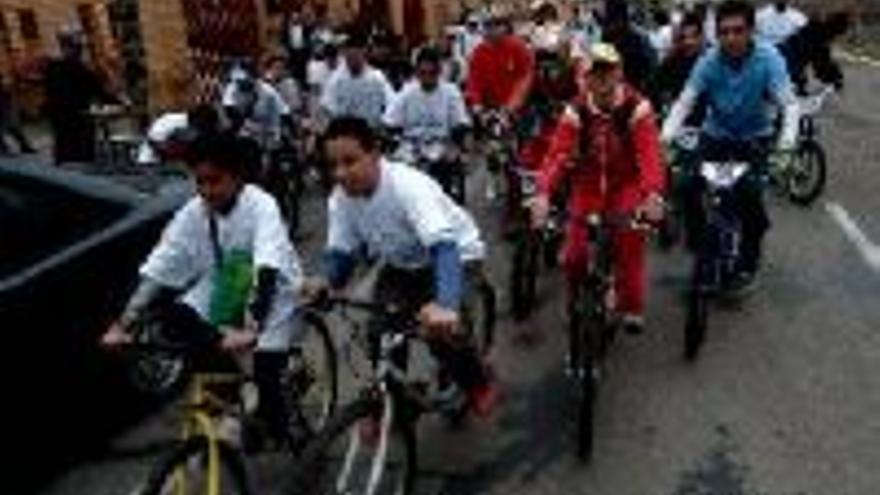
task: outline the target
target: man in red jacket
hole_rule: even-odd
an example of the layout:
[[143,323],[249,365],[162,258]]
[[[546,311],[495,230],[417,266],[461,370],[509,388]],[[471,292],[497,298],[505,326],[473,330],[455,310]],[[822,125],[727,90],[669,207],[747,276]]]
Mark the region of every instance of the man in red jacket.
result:
[[[537,227],[546,221],[551,197],[561,183],[566,182],[570,185],[568,205],[569,216],[562,256],[570,297],[585,272],[588,254],[587,231],[583,221],[588,214],[598,212],[637,216],[651,222],[659,221],[663,214],[662,190],[665,183],[659,138],[654,112],[649,101],[624,82],[620,55],[611,45],[597,44],[590,52],[591,66],[584,85],[585,89],[565,111],[551,141],[550,148],[544,160],[539,181],[539,193],[532,205],[533,221]],[[622,318],[623,328],[629,333],[640,333],[644,326],[643,314],[645,303],[645,236],[642,230],[623,227],[613,234],[617,309]]]
[[484,107],[505,109],[512,114],[518,112],[525,102],[532,82],[534,63],[532,52],[523,40],[511,32],[509,20],[503,15],[497,14],[489,20],[485,39],[474,49],[469,62],[468,78],[466,82],[465,95],[475,114]]

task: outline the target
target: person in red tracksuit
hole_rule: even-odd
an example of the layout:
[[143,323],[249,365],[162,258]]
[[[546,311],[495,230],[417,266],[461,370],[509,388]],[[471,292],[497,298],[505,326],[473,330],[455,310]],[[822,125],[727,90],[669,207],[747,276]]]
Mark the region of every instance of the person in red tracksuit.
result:
[[[658,129],[654,112],[649,101],[624,81],[620,56],[612,46],[598,43],[590,51],[591,66],[583,85],[585,89],[565,111],[557,127],[542,165],[538,183],[539,194],[532,204],[533,225],[540,226],[545,222],[549,211],[550,199],[561,183],[567,182],[570,187],[568,202],[569,221],[562,253],[562,262],[566,277],[569,297],[583,276],[588,259],[587,232],[583,220],[589,213],[602,212],[638,216],[650,222],[658,222],[663,216],[662,194],[665,182]],[[645,234],[643,230],[622,228],[613,234],[617,309],[622,318],[622,326],[629,333],[640,333],[644,326],[646,274],[645,267]]]

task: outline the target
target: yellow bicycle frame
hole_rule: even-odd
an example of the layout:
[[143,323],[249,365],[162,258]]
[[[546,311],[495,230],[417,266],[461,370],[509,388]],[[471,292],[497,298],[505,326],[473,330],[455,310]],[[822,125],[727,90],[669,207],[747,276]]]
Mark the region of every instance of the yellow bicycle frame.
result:
[[[233,373],[195,373],[187,391],[188,398],[184,405],[183,426],[180,439],[185,442],[190,439],[199,436],[205,437],[208,444],[207,484],[204,495],[220,495],[220,485],[221,475],[219,437],[215,420],[216,412],[230,409],[229,403],[210,391],[211,386],[240,383],[241,379],[240,375]],[[178,468],[175,474],[175,495],[188,495],[186,488],[186,473],[184,468]]]

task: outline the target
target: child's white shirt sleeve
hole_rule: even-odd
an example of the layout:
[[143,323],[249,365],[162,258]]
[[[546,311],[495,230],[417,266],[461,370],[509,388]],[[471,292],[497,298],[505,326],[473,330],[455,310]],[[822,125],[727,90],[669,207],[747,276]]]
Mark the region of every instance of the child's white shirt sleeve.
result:
[[197,217],[201,209],[198,203],[190,202],[177,212],[164,230],[159,241],[150,254],[140,270],[141,275],[156,281],[165,286],[176,288],[182,288],[195,279],[199,274],[197,248],[193,241],[199,237],[196,231],[198,227]]

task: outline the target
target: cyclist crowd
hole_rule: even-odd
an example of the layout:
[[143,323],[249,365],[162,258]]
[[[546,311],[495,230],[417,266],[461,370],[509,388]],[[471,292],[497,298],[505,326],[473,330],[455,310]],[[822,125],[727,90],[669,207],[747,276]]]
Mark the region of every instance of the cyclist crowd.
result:
[[[151,307],[161,304],[180,337],[237,351],[256,347],[256,378],[265,402],[264,419],[282,436],[280,385],[281,352],[294,341],[296,307],[322,292],[345,290],[363,259],[381,262],[374,298],[410,309],[422,325],[433,353],[447,370],[450,386],[460,387],[476,414],[489,414],[498,399],[497,385],[472,344],[453,338],[461,322],[460,309],[475,287],[486,282],[483,261],[491,248],[466,206],[464,190],[455,190],[457,175],[465,182],[469,165],[463,154],[480,152],[490,127],[497,123],[512,154],[490,172],[486,198],[504,197],[503,229],[514,228],[516,209],[528,198],[529,228],[542,229],[554,203],[564,204],[566,223],[559,259],[571,298],[591,257],[584,217],[597,212],[629,218],[613,235],[616,306],[622,329],[637,334],[645,328],[647,238],[643,224],[660,225],[671,201],[684,204],[688,247],[705,221],[700,215],[698,173],[689,170],[685,188],[671,188],[665,151],[686,128],[700,128],[700,155],[719,160],[749,148],[751,169],[733,193],[742,228],[739,259],[729,289],[740,293],[753,286],[761,265],[763,239],[770,225],[763,197],[768,154],[795,152],[798,136],[798,95],[806,91],[809,69],[824,83],[842,88],[842,73],[831,57],[830,45],[849,25],[844,13],[810,20],[785,1],[777,0],[756,12],[749,1],[727,0],[712,8],[702,4],[654,15],[651,28],[624,0],[608,0],[602,8],[582,8],[566,21],[550,0],[536,3],[530,19],[519,23],[501,9],[468,13],[461,26],[449,27],[443,40],[401,57],[398,46],[379,46],[388,36],[354,28],[338,33],[292,23],[285,55],[272,55],[259,63],[242,59],[231,66],[219,103],[163,115],[151,125],[137,159],[147,167],[183,160],[193,175],[199,193],[176,214],[141,270],[141,282],[122,314],[102,339],[111,348],[132,341],[128,329]],[[285,150],[297,163],[284,173],[323,180],[329,187],[326,247],[320,276],[304,277],[280,199],[273,196]],[[528,170],[537,181],[529,199],[520,189],[519,170]],[[431,158],[433,144],[442,151]]]

